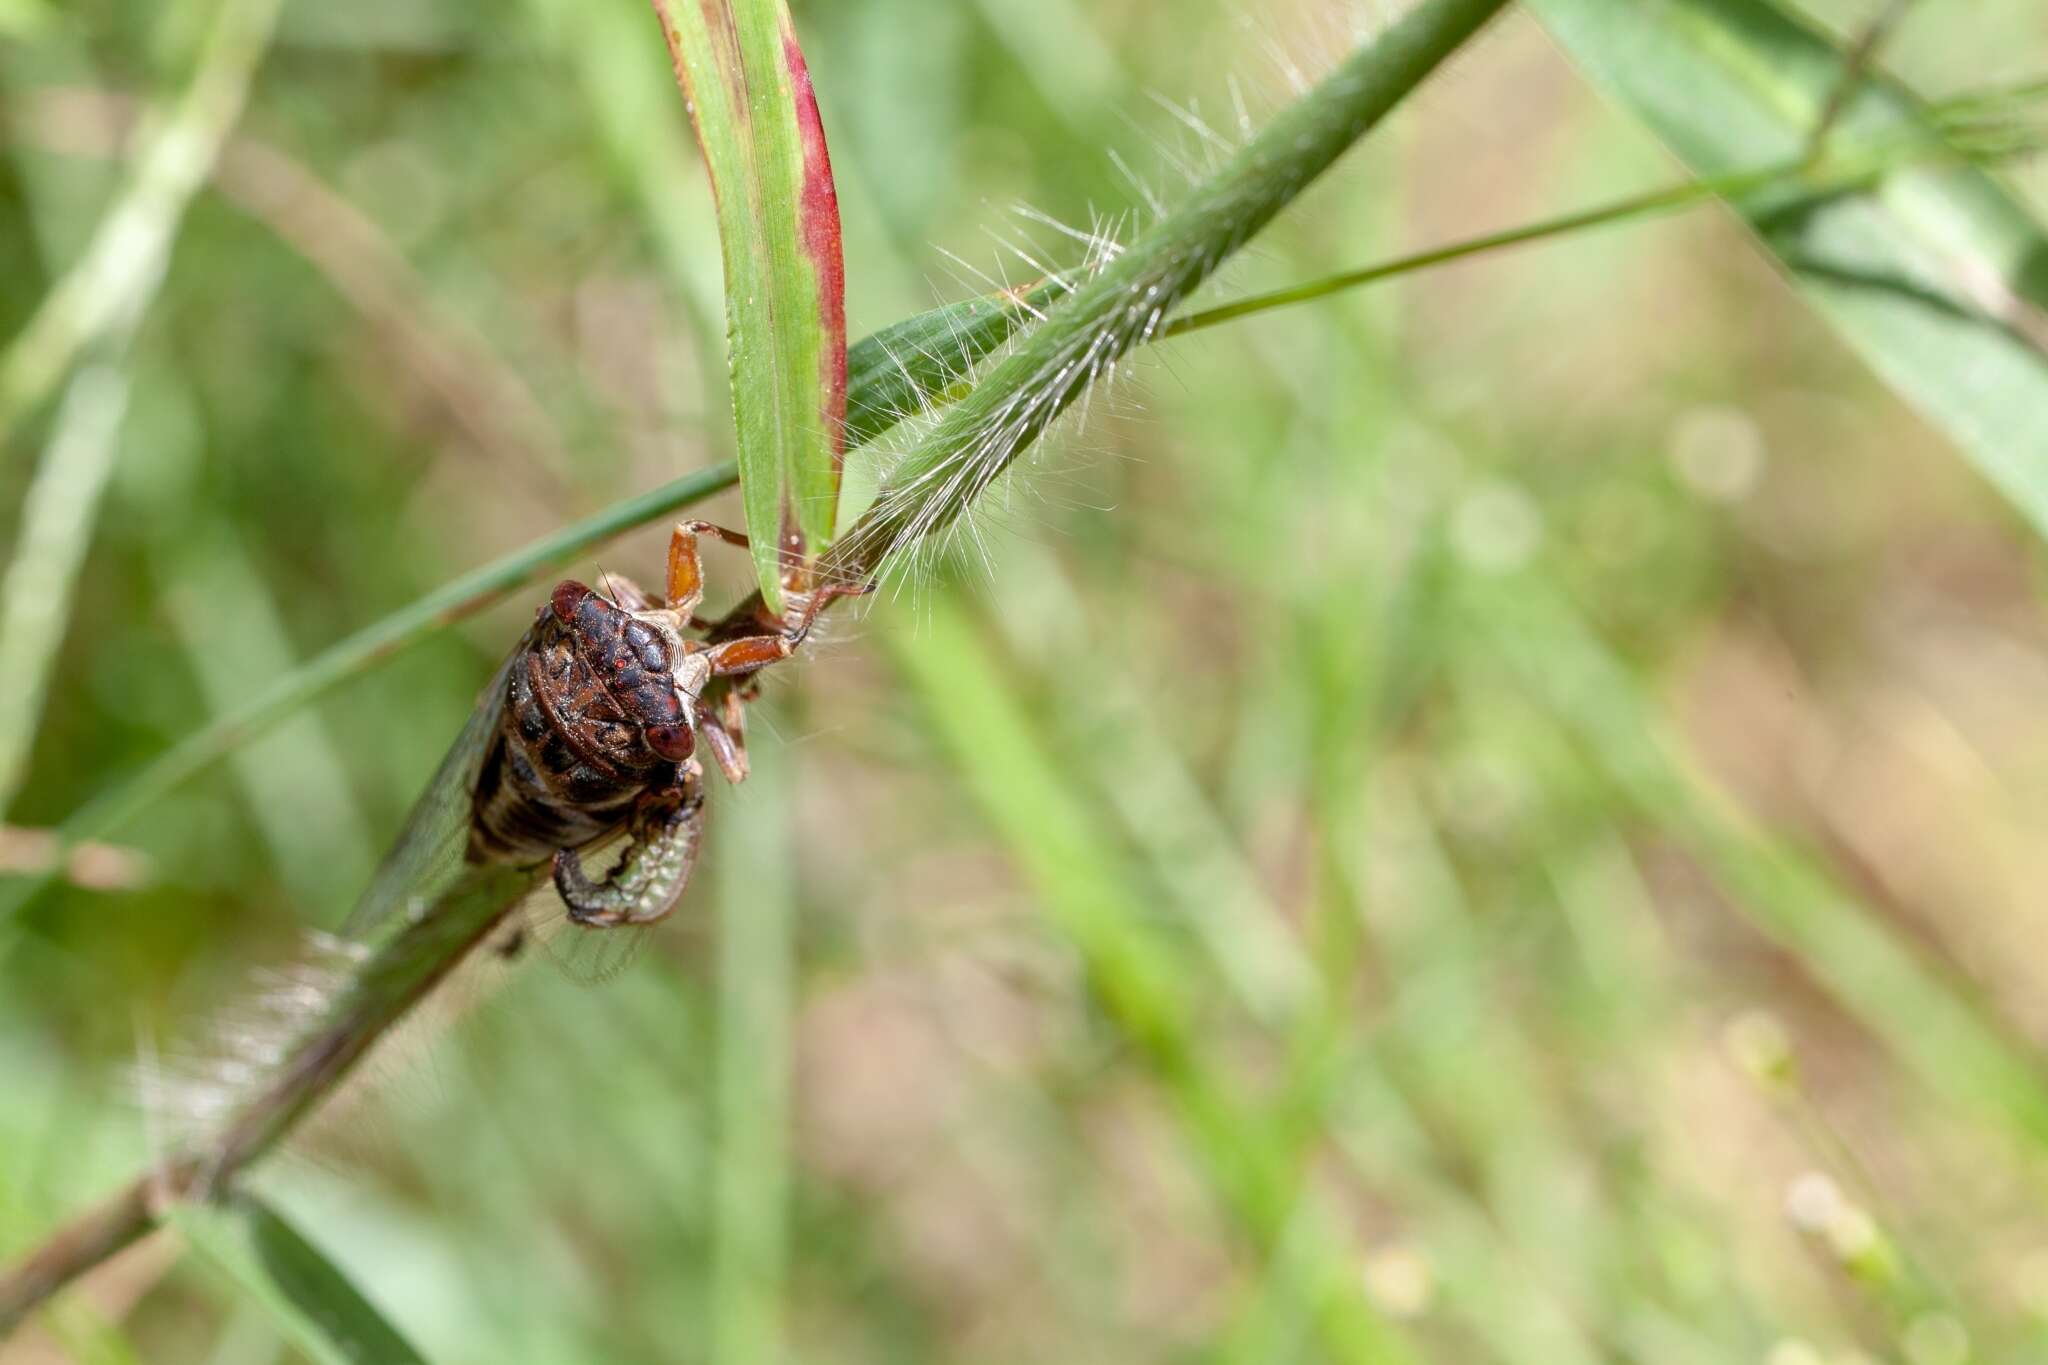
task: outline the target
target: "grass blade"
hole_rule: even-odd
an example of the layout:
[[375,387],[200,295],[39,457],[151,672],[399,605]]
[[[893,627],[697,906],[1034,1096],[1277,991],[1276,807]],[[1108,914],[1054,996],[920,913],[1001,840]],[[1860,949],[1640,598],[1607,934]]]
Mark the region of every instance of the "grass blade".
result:
[[350,1281],[345,1274],[283,1218],[258,1199],[244,1197],[236,1210],[245,1218],[258,1259],[274,1285],[344,1359],[354,1365],[424,1365],[423,1358]]
[[[1734,204],[1819,311],[1890,386],[1940,428],[2042,535],[2048,531],[2048,238],[1996,181],[1972,166],[1923,166],[1892,171],[1859,192],[1763,194],[1738,198]],[[1592,79],[1645,122],[1696,173],[1704,175],[1806,154],[1813,133],[1839,98],[1838,136],[1919,137],[1938,148],[1942,138],[1923,107],[1898,86],[1874,78],[1841,97],[1844,60],[1824,37],[1767,0],[1531,0],[1531,7]]]
[[424,1358],[332,1262],[272,1208],[250,1195],[222,1210],[181,1210],[172,1218],[190,1246],[221,1278],[263,1309],[289,1341],[322,1365],[424,1365]]
[[791,1102],[795,895],[791,873],[795,856],[786,815],[789,795],[779,756],[763,752],[756,757],[745,795],[721,830],[716,1105],[717,1140],[709,1359],[743,1365],[782,1359],[782,1320],[791,1176],[788,1130]]
[[59,647],[69,623],[73,594],[91,537],[101,498],[111,477],[130,394],[129,375],[123,358],[90,362],[74,375],[60,405],[53,435],[23,503],[19,543],[0,580],[0,676],[11,680],[0,696],[0,813],[5,811],[23,782]]
[[44,298],[35,315],[0,355],[0,447],[16,424],[70,376],[53,435],[23,507],[19,543],[0,585],[0,666],[11,682],[0,702],[0,811],[4,811],[23,778],[55,655],[70,614],[72,593],[113,467],[129,399],[128,350],[162,282],[186,208],[203,184],[239,116],[272,32],[281,0],[228,0],[217,12],[191,81],[148,140],[128,186],[104,219],[80,260]]
[[1637,683],[1558,595],[1525,578],[1508,590],[1473,587],[1468,601],[1490,649],[1583,739],[1624,797],[1692,846],[1729,893],[1731,903],[1761,931],[1799,959],[1823,987],[1936,1093],[2004,1122],[2014,1135],[2048,1146],[2048,1070],[2040,1056],[1978,1002],[1797,852],[1753,830],[1689,774],[1664,740]]
[[784,556],[824,547],[832,538],[847,399],[844,271],[836,195],[817,102],[786,6],[778,0],[655,0],[716,195],[726,276],[728,356],[747,527],[763,598],[779,610]]
[[1203,1044],[1196,1002],[1204,974],[1193,959],[1153,926],[1157,915],[1102,832],[1105,824],[1076,793],[963,612],[936,593],[922,611],[918,640],[898,630],[883,635],[908,692],[921,704],[960,772],[964,784],[1044,905],[1053,929],[1070,943],[1087,968],[1088,981],[1106,1013],[1173,1103],[1187,1143],[1226,1212],[1311,1313],[1326,1349],[1320,1357],[1364,1365],[1415,1360],[1415,1348],[1366,1301],[1339,1229],[1330,1226],[1308,1188],[1300,1158],[1269,1111],[1246,1105]]
[[37,408],[86,354],[135,329],[159,289],[187,206],[206,180],[228,134],[238,119],[255,72],[268,46],[282,0],[225,0],[218,11],[193,81],[149,135],[130,181],[71,270],[46,294],[34,317],[0,355],[0,446],[20,420]]
[[80,1274],[149,1234],[177,1205],[212,1203],[231,1188],[244,1170],[269,1152],[353,1070],[386,1031],[439,983],[544,874],[532,869],[470,869],[446,894],[360,964],[342,987],[313,1011],[275,1069],[212,1136],[148,1170],[99,1205],[59,1229],[30,1256],[0,1274],[0,1340],[52,1294]]
[[828,577],[865,578],[896,550],[951,526],[973,500],[1132,348],[1157,337],[1175,308],[1502,7],[1505,0],[1429,0],[1347,58],[1332,75],[1286,109],[1177,209],[1081,285],[976,385],[902,461],[873,507],[848,529],[827,563]]

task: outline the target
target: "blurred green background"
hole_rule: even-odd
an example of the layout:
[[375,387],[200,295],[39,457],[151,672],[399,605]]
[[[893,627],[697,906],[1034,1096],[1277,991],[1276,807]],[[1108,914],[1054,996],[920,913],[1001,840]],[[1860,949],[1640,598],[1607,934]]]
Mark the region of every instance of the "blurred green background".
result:
[[[1904,1362],[2048,1360],[2048,838],[2048,634],[2039,546],[1968,468],[1843,349],[1725,216],[1713,210],[1569,239],[1212,331],[1149,353],[981,510],[974,537],[926,575],[837,622],[756,708],[754,781],[715,793],[708,859],[686,905],[623,973],[590,987],[529,951],[499,983],[461,982],[258,1181],[433,1360]],[[214,184],[196,198],[127,366],[133,397],[11,826],[45,829],[290,666],[481,561],[729,452],[714,228],[656,24],[640,0],[362,0],[287,7]],[[203,1086],[206,1038],[253,972],[338,921],[544,585],[357,678],[122,831],[114,892],[60,888],[0,938],[0,1249],[14,1250],[132,1170],[200,1096],[137,1097],[137,1052]],[[854,334],[1084,253],[1051,225],[1140,220],[1215,155],[1162,98],[1234,131],[1344,50],[1375,5],[1141,0],[845,0],[796,6],[839,171]],[[1215,297],[1317,275],[1668,182],[1678,172],[1629,118],[1600,104],[1527,17],[1511,13],[1211,287]],[[178,90],[215,8],[206,0],[0,2],[0,334],[15,334],[109,204],[132,103]],[[159,1238],[96,1276],[0,1360],[297,1360],[263,1309]],[[1930,97],[2043,71],[2048,20],[2034,0],[1924,0],[1894,35],[1887,62]],[[54,425],[46,407],[0,455],[0,502],[16,509]],[[1958,1017],[2007,1048],[2009,1075],[1953,1075],[1941,1050]],[[666,527],[653,525],[577,569],[655,576]],[[1808,14],[1853,33],[1879,0],[1812,0]],[[2047,215],[2048,176],[2024,166],[2011,179]],[[723,554],[712,581],[738,597],[748,566]]]

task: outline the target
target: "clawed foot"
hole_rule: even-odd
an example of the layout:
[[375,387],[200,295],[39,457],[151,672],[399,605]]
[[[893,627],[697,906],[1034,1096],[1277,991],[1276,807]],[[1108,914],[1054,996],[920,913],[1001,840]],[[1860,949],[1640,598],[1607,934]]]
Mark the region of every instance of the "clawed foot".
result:
[[695,865],[702,831],[702,793],[693,786],[681,799],[670,796],[648,801],[635,815],[624,854],[603,880],[594,882],[585,874],[578,850],[557,850],[552,862],[553,880],[573,922],[589,928],[607,928],[651,923],[669,915],[682,896]]

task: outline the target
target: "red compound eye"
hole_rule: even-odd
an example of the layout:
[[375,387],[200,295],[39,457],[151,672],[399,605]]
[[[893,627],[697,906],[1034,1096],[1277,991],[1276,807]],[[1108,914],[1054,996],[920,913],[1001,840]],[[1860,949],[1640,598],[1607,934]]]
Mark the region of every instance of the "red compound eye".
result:
[[550,606],[556,617],[565,624],[573,622],[578,607],[591,592],[586,586],[572,579],[561,583],[554,589],[550,599]]
[[693,754],[695,743],[691,727],[676,725],[649,726],[644,732],[647,744],[657,755],[675,762],[682,762]]

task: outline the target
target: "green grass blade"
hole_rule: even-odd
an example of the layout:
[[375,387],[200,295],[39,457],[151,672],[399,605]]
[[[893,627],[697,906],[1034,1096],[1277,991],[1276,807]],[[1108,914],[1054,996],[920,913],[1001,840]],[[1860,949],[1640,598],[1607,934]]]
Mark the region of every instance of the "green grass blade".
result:
[[397,1022],[430,993],[545,875],[537,869],[469,868],[447,892],[370,953],[337,990],[309,1009],[301,1029],[218,1131],[153,1166],[105,1201],[58,1229],[29,1256],[0,1273],[0,1338],[62,1286],[148,1233],[177,1208],[213,1204],[232,1192],[243,1171],[265,1156],[339,1085]]
[[254,1197],[244,1197],[225,1209],[178,1209],[169,1216],[189,1247],[216,1278],[262,1309],[285,1339],[320,1365],[424,1365],[424,1358],[331,1261],[276,1212]]
[[883,633],[899,673],[946,746],[969,792],[1042,902],[1053,930],[1068,941],[1085,964],[1089,984],[1120,1034],[1136,1050],[1173,1104],[1188,1143],[1218,1202],[1273,1269],[1289,1281],[1289,1297],[1309,1310],[1325,1348],[1320,1357],[1364,1365],[1415,1360],[1414,1347],[1365,1300],[1341,1231],[1322,1216],[1286,1133],[1267,1111],[1241,1101],[1229,1076],[1210,1061],[1196,1009],[1206,977],[1195,959],[1149,922],[1159,917],[1102,831],[1105,823],[1076,792],[967,618],[949,598],[935,593],[921,611],[918,640],[899,630]]
[[945,528],[1070,406],[1112,369],[1130,349],[1155,338],[1181,303],[1502,7],[1505,0],[1428,0],[1349,57],[1329,77],[1287,108],[1188,199],[1063,301],[908,453],[875,503],[846,533],[827,563],[830,576],[865,577],[898,549]]
[[986,296],[928,311],[864,340],[849,356],[848,449],[864,446],[922,409],[932,397],[969,378],[974,367],[1008,341],[1061,292],[1060,286],[1051,283],[1024,294]]
[[4,811],[20,785],[102,497],[113,473],[130,395],[129,350],[163,281],[185,211],[204,183],[242,110],[276,21],[280,0],[231,0],[218,8],[193,77],[174,104],[152,111],[153,128],[127,187],[104,218],[82,257],[44,298],[33,318],[0,354],[0,448],[13,427],[70,376],[53,431],[21,511],[18,541],[0,584],[0,674],[11,680],[0,700],[0,811]]
[[1816,981],[1888,1047],[1926,1085],[1947,1099],[1995,1118],[2035,1145],[2048,1146],[2048,1065],[1964,987],[1936,967],[1796,850],[1757,832],[1686,769],[1663,736],[1636,681],[1559,596],[1525,576],[1504,587],[1473,588],[1467,598],[1483,636],[1505,665],[1582,737],[1624,797],[1693,847],[1728,893],[1732,905],[1806,966]]
[[217,10],[194,78],[173,106],[153,117],[131,178],[76,263],[44,297],[33,318],[0,354],[0,448],[19,421],[39,407],[85,355],[133,333],[161,286],[187,207],[205,181],[240,114],[257,69],[269,45],[282,0],[227,0]]
[[716,1113],[717,1135],[709,1337],[711,1361],[743,1365],[782,1360],[783,1304],[791,1178],[789,1143],[794,996],[795,858],[787,815],[789,793],[778,754],[758,752],[745,794],[720,829]]
[[72,378],[60,404],[52,435],[22,505],[18,544],[0,579],[0,675],[11,682],[0,694],[0,814],[11,804],[27,774],[31,752],[63,636],[69,626],[73,599],[104,492],[113,472],[132,386],[124,354],[87,363]]
[[353,1365],[424,1365],[424,1359],[330,1259],[271,1208],[253,1197],[243,1197],[235,1209],[246,1222],[259,1263],[277,1289],[343,1359]]
[[[1971,166],[1898,169],[1858,193],[1749,195],[1734,204],[1820,312],[1888,384],[1944,432],[2044,536],[2048,531],[2048,238],[1998,182]],[[1825,38],[1768,0],[1531,0],[1531,7],[1592,80],[1634,112],[1701,176],[1802,155],[1841,84],[1842,58]],[[1941,141],[1924,108],[1901,88],[1879,79],[1864,83],[1842,104],[1837,138],[1923,136],[1931,146]]]
[[818,107],[786,7],[778,0],[654,0],[716,192],[726,276],[729,363],[746,521],[761,590],[769,605],[780,608],[782,560],[796,534],[814,551],[831,541],[843,449],[847,375],[843,263],[836,195]]

